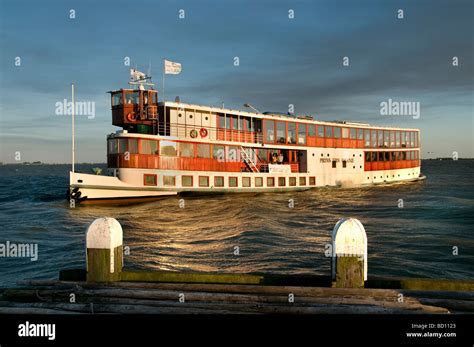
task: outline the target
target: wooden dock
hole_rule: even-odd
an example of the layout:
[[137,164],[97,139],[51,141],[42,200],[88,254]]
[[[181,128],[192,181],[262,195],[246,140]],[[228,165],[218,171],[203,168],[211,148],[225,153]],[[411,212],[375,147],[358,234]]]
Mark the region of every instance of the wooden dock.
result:
[[207,314],[406,314],[424,314],[474,313],[474,281],[382,278],[366,277],[367,264],[365,234],[361,225],[354,231],[354,224],[338,223],[333,233],[334,249],[341,250],[349,249],[337,245],[341,232],[344,240],[357,241],[360,234],[360,251],[340,261],[341,253],[335,252],[332,258],[332,276],[303,276],[251,274],[186,273],[163,271],[134,271],[123,267],[122,237],[121,230],[116,235],[117,225],[108,221],[99,225],[100,232],[90,226],[87,237],[87,269],[66,270],[61,272],[58,280],[34,280],[18,281],[18,288],[0,289],[0,313],[19,314]]

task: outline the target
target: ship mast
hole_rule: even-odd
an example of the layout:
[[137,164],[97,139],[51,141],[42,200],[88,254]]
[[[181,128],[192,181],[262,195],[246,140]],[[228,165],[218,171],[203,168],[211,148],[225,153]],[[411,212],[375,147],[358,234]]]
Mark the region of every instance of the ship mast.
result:
[[72,172],[76,171],[75,170],[75,138],[74,119],[75,108],[74,95],[74,83],[72,83],[71,86],[71,91],[72,111]]

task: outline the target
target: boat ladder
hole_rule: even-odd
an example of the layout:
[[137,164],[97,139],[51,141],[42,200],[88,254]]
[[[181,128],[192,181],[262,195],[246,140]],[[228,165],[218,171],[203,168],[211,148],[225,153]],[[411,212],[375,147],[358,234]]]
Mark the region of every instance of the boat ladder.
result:
[[259,172],[259,168],[258,168],[256,163],[252,158],[251,154],[254,153],[254,150],[250,148],[246,148],[242,146],[241,147],[241,157],[243,161],[248,167],[252,172]]

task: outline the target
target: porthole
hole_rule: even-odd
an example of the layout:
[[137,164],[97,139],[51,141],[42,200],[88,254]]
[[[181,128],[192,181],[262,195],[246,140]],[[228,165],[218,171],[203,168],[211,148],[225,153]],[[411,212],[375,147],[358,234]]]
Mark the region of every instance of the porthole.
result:
[[192,113],[189,117],[191,120],[193,117]]
[[[314,157],[315,155],[313,152],[312,156]],[[302,156],[302,153],[301,154]]]
[[327,155],[329,158],[329,153]]
[[353,157],[355,157],[355,154],[353,154]]
[[206,116],[205,119],[206,120],[210,119]]
[[178,117],[182,117],[182,114],[180,113],[179,112]]
[[321,153],[321,158],[323,155],[323,153]]

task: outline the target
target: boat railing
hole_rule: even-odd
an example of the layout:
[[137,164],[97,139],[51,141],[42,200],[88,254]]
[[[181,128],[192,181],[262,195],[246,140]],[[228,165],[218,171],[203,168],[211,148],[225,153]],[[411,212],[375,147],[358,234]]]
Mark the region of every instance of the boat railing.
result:
[[256,143],[263,143],[263,133],[251,130],[242,130],[218,128],[210,125],[198,124],[193,125],[176,123],[157,122],[156,126],[158,134],[162,135],[180,137],[178,138],[199,139],[204,139],[217,140],[227,142]]

